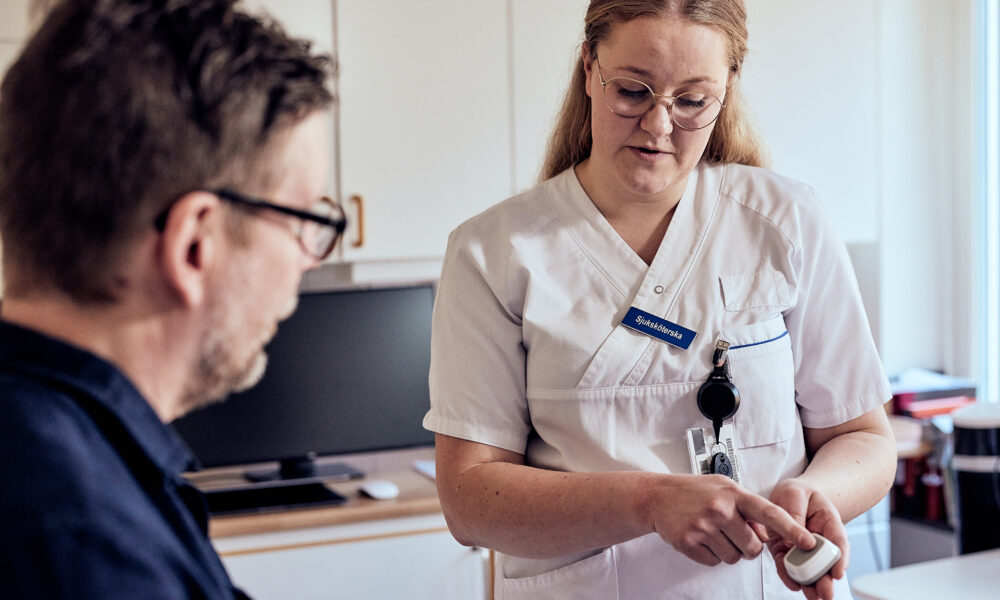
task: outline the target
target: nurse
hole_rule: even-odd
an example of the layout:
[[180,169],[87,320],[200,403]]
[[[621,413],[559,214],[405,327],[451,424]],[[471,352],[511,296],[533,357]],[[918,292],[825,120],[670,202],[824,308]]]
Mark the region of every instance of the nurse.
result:
[[[895,450],[882,406],[891,394],[871,337],[848,257],[810,187],[763,169],[762,148],[751,134],[737,88],[747,40],[745,8],[740,0],[592,0],[586,16],[584,43],[547,157],[543,183],[463,223],[450,237],[434,315],[430,410],[424,425],[437,433],[438,488],[446,519],[457,540],[497,550],[495,589],[497,599],[802,598],[850,598],[845,574],[850,552],[843,523],[870,508],[888,492],[895,470]],[[811,531],[823,535],[843,549],[843,557],[822,580],[803,588],[788,578],[781,559],[792,545],[812,547]]]

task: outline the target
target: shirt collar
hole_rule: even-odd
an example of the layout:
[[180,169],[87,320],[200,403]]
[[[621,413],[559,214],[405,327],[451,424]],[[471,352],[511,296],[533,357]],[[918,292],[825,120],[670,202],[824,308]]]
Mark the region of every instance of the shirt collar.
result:
[[159,469],[173,476],[191,468],[196,464],[191,453],[173,430],[163,423],[147,401],[127,377],[112,364],[82,349],[33,330],[0,320],[0,370],[17,373],[58,385],[80,404],[82,409],[92,416],[99,410],[109,414],[118,421],[135,443]]

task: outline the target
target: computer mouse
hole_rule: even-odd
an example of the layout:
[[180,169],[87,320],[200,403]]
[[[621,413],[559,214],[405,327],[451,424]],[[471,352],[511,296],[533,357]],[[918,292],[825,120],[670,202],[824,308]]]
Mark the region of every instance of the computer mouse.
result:
[[396,498],[399,494],[399,489],[397,485],[390,481],[386,480],[369,480],[361,483],[358,490],[365,495],[377,500],[386,500]]

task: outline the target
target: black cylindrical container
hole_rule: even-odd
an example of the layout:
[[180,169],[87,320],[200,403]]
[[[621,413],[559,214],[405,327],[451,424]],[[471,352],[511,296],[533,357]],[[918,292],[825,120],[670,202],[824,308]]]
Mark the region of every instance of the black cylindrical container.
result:
[[954,423],[955,452],[952,465],[956,472],[958,513],[959,517],[958,544],[960,555],[1000,547],[1000,403],[988,403],[978,402],[956,410],[952,415]]

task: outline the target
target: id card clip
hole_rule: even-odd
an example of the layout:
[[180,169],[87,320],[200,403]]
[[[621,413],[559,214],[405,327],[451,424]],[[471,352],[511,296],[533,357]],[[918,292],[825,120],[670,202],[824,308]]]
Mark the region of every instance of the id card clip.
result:
[[739,464],[736,454],[732,423],[726,423],[721,426],[719,439],[714,436],[714,428],[691,428],[686,431],[686,441],[688,449],[691,474],[717,474],[724,475],[740,484]]

